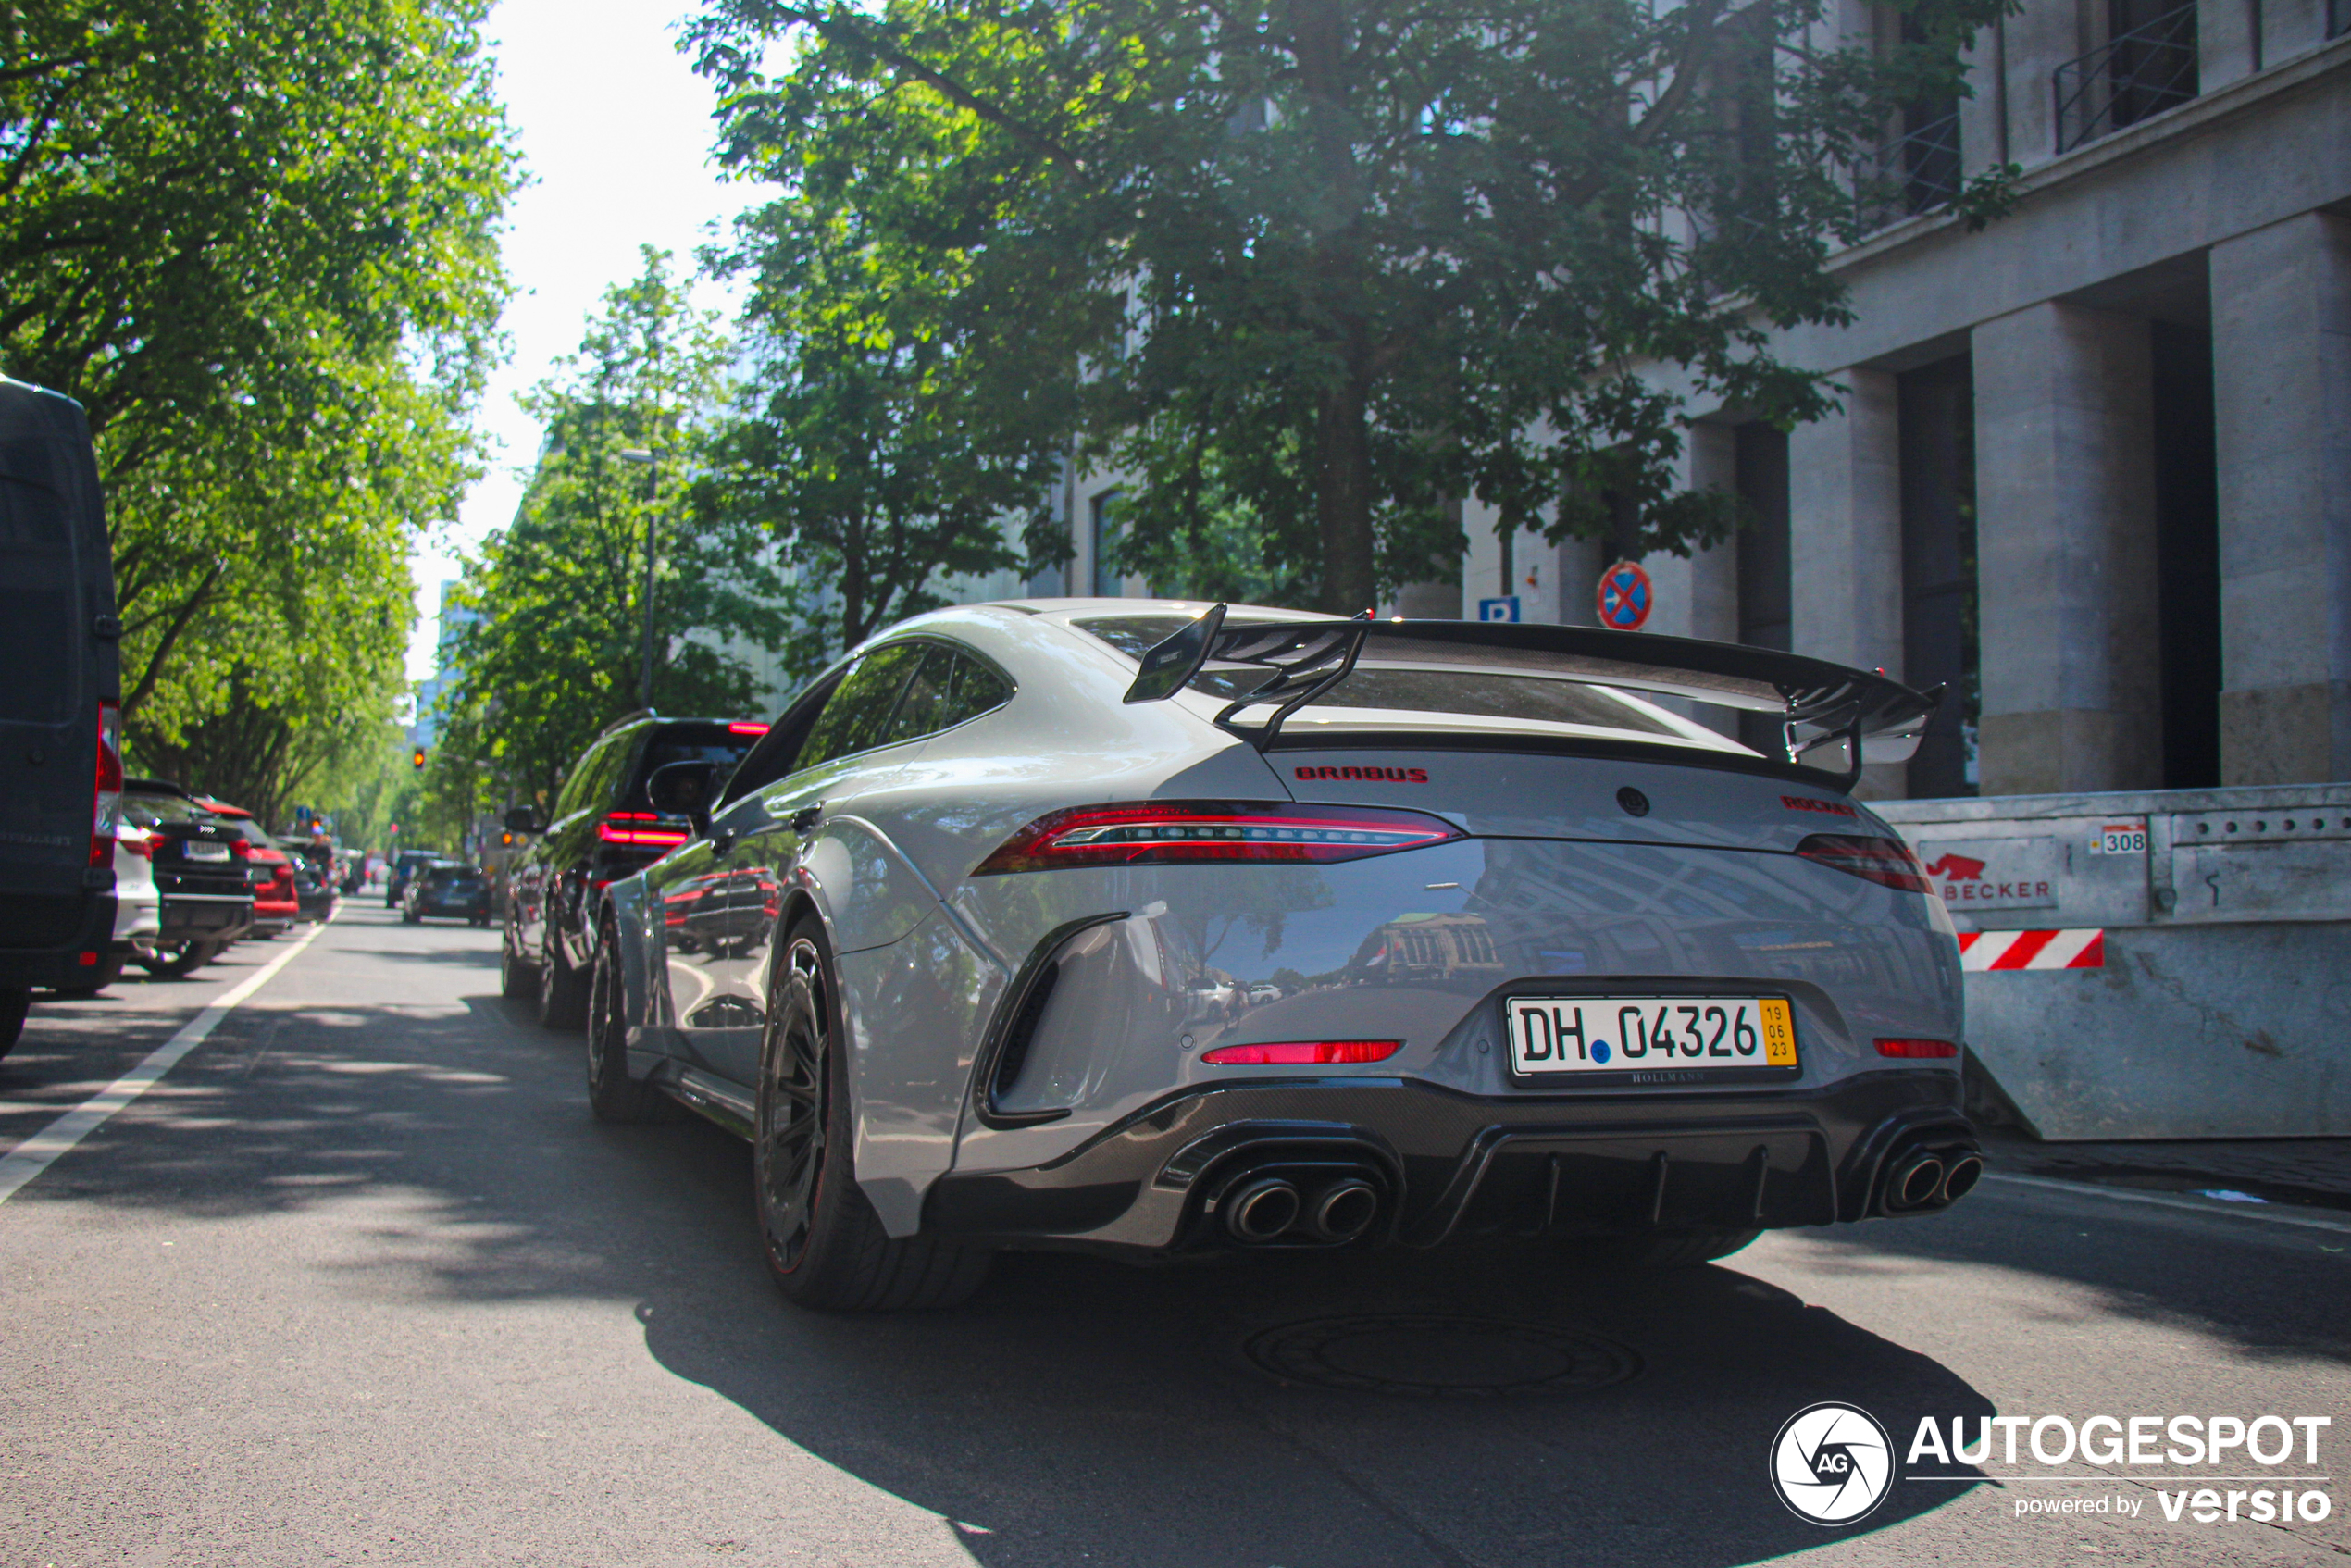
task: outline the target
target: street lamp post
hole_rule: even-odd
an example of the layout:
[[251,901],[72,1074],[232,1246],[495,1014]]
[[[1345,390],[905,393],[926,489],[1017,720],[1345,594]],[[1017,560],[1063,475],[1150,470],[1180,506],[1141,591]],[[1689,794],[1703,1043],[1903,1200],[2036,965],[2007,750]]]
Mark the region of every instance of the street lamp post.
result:
[[641,674],[641,708],[651,711],[654,642],[653,621],[654,574],[660,447],[646,449],[627,449],[618,454],[623,461],[647,466],[650,471],[650,493],[647,515],[644,556],[642,661]]

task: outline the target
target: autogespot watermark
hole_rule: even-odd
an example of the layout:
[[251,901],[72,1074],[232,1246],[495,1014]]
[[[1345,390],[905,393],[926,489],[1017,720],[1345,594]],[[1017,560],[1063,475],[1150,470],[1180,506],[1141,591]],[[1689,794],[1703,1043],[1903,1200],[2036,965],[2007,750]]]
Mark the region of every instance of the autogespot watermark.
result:
[[[1797,1516],[1826,1527],[1855,1524],[1873,1512],[1897,1483],[1994,1483],[2021,1488],[2009,1500],[2013,1517],[2102,1515],[2178,1524],[2320,1523],[2332,1514],[2331,1480],[2320,1459],[2320,1435],[2333,1425],[2330,1416],[2145,1415],[1922,1417],[1898,1463],[1885,1428],[1859,1406],[1823,1401],[1791,1415],[1773,1438],[1769,1471],[1777,1496]],[[2089,1495],[2040,1492],[2036,1487],[2121,1481],[2133,1488]]]

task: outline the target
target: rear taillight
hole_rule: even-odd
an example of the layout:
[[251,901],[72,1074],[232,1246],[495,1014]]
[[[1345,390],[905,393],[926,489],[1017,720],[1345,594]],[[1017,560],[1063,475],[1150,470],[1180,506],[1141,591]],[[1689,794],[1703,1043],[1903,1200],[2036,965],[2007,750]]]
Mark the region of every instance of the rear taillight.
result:
[[1414,812],[1375,808],[1337,808],[1281,803],[1150,802],[1078,807],[1051,814],[1025,827],[975,868],[974,876],[1068,867],[1215,863],[1327,864],[1415,849],[1464,837],[1461,831],[1440,819]]
[[1938,1039],[1877,1038],[1874,1042],[1876,1051],[1880,1056],[1897,1059],[1947,1059],[1959,1055],[1959,1046],[1953,1042]]
[[1232,1045],[1203,1052],[1200,1061],[1217,1065],[1268,1064],[1290,1065],[1362,1064],[1385,1060],[1401,1050],[1401,1040],[1358,1040],[1273,1042]]
[[134,854],[150,860],[154,858],[160,836],[144,829],[134,828],[118,831],[116,841],[119,847]]
[[771,727],[765,723],[748,722],[731,722],[727,726],[730,734],[744,736],[765,736]]
[[597,831],[600,841],[616,845],[666,848],[684,843],[690,835],[681,829],[653,826],[661,819],[651,813],[616,813],[599,822]]
[[112,867],[116,828],[118,821],[124,777],[120,750],[120,719],[118,703],[112,700],[101,700],[98,710],[98,728],[93,791],[93,827],[88,863],[92,867]]
[[1911,850],[1898,840],[1872,836],[1822,834],[1809,836],[1797,847],[1796,854],[1814,862],[1898,890],[1923,893],[1932,892],[1932,885]]

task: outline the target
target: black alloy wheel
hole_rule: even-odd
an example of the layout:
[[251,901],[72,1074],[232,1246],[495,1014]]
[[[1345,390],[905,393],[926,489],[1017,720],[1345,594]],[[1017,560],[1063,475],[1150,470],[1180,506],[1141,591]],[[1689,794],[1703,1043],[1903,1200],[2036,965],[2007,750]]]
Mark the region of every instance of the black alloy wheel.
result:
[[753,1141],[754,1192],[765,1255],[782,1293],[798,1304],[821,1310],[867,1311],[948,1307],[966,1300],[985,1279],[991,1255],[914,1237],[891,1238],[855,1180],[839,1000],[822,927],[813,916],[802,916],[780,948],[772,974],[762,1052]]
[[608,921],[602,929],[589,977],[587,1007],[587,1083],[591,1111],[599,1121],[619,1124],[644,1124],[662,1120],[666,1098],[653,1084],[630,1077],[627,1062],[627,1025],[617,935]]
[[560,939],[550,921],[538,969],[537,1021],[545,1028],[561,1031],[578,1030],[586,1025],[586,978],[568,963]]
[[518,959],[514,952],[512,930],[502,931],[500,961],[501,995],[509,999],[536,998],[536,977],[531,966]]

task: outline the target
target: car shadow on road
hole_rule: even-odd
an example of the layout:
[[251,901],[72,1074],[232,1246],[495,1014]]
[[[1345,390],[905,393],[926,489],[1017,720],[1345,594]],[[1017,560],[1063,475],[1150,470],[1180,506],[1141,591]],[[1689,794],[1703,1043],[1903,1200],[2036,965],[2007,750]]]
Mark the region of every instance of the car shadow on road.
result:
[[[1991,1403],[1946,1367],[1728,1265],[1656,1275],[1580,1272],[1527,1251],[1271,1257],[1155,1270],[1050,1253],[1005,1256],[978,1299],[951,1313],[830,1317],[781,1305],[760,1271],[747,1211],[748,1159],[732,1141],[683,1127],[660,1140],[725,1206],[685,1222],[731,1258],[724,1289],[681,1280],[650,1290],[637,1310],[649,1352],[669,1372],[715,1391],[802,1449],[880,1488],[949,1518],[974,1561],[997,1568],[1126,1562],[1344,1568],[1424,1564],[1745,1563],[1819,1546],[1836,1537],[1785,1509],[1767,1482],[1767,1455],[1781,1424],[1808,1404],[1839,1399],[1872,1412],[1902,1444],[1921,1416],[1989,1415]],[[1464,1343],[1449,1325],[1498,1322],[1613,1342],[1637,1352],[1636,1375],[1595,1389],[1455,1397],[1325,1388],[1264,1370],[1244,1352],[1274,1329],[1335,1320],[1389,1323],[1384,1340],[1359,1339],[1351,1372],[1459,1374],[1486,1348]],[[1897,1485],[1876,1513],[1838,1536],[1882,1530],[1973,1488]]]

